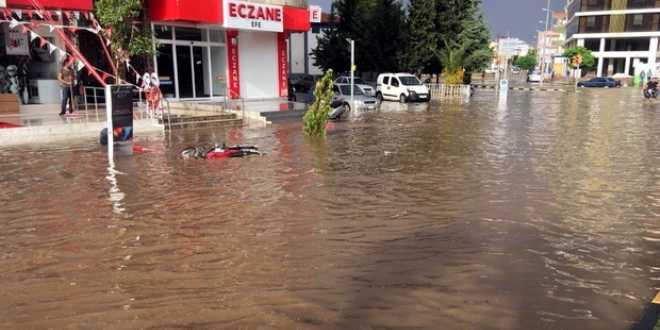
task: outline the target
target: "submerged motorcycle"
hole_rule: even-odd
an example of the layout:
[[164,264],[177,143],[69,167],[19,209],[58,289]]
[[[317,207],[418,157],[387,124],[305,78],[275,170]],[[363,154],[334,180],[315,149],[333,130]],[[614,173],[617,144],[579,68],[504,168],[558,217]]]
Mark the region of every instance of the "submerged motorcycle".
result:
[[660,89],[656,89],[650,90],[645,89],[643,92],[644,97],[647,99],[647,100],[652,98],[657,100],[658,96],[660,96]]
[[187,158],[194,157],[192,158],[203,159],[226,158],[233,157],[242,157],[252,155],[264,155],[268,153],[259,151],[257,145],[239,145],[227,146],[223,143],[222,147],[215,146],[214,148],[208,149],[204,147],[189,147],[181,151],[180,153],[183,157]]

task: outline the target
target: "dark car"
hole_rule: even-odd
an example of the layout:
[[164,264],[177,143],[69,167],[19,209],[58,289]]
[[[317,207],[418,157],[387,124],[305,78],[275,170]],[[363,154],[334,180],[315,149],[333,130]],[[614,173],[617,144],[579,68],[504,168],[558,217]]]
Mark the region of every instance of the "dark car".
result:
[[305,75],[298,80],[294,85],[295,90],[300,92],[304,92],[308,91],[310,87],[316,83],[316,79],[318,78],[322,78],[322,75],[311,75],[307,74],[309,75]]
[[288,78],[288,79],[290,83],[295,89],[295,86],[302,77],[304,74],[293,73],[289,73]]
[[293,102],[297,102],[297,98],[295,94],[294,93],[295,91],[292,83],[289,79],[288,90],[288,101]]
[[621,87],[621,82],[607,77],[596,77],[586,81],[578,82],[577,85],[579,87],[609,87],[607,88]]

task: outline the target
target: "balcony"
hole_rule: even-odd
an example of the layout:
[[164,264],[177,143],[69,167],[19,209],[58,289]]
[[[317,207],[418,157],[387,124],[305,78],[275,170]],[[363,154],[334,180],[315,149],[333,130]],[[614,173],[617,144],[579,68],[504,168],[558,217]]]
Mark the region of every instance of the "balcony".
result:
[[558,33],[565,34],[566,30],[566,29],[565,25],[561,24],[560,24],[553,25],[552,30],[552,31]]

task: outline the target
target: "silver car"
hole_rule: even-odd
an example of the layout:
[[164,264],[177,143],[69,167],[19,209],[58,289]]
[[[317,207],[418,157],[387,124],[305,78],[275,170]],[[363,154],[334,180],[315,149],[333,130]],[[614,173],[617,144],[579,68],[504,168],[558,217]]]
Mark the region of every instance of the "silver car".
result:
[[[370,96],[366,95],[361,89],[354,85],[354,92],[353,99],[354,105],[352,108],[360,110],[374,110],[378,109],[379,105],[377,98]],[[333,85],[333,90],[337,99],[343,99],[345,102],[350,103],[351,91],[350,92],[351,87],[350,84],[337,83]]]
[[[354,77],[353,81],[354,81],[355,86],[359,87],[365,95],[370,96],[376,96],[376,91],[374,87],[366,83],[362,78],[358,77]],[[335,79],[334,83],[337,84],[349,84],[350,86],[351,80],[350,76],[343,76],[336,79]]]

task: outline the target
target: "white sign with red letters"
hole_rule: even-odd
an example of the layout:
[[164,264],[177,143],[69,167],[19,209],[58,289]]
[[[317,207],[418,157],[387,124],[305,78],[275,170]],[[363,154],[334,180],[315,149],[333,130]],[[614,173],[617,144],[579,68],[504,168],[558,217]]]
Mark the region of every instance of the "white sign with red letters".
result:
[[311,5],[307,7],[310,13],[310,22],[313,23],[321,23],[322,10],[321,6]]
[[281,6],[234,0],[227,0],[225,3],[225,12],[224,17],[225,27],[231,29],[276,32],[283,32],[283,7]]

